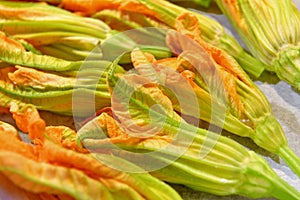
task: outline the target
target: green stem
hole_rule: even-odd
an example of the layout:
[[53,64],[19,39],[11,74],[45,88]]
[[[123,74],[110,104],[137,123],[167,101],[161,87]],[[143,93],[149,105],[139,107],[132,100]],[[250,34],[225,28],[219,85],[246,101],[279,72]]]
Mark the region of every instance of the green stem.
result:
[[197,4],[206,8],[209,8],[211,4],[211,0],[193,0],[193,2],[197,3]]
[[256,78],[258,78],[262,73],[265,69],[265,64],[264,64],[250,55],[244,51],[241,51],[239,56],[235,57],[238,62],[244,70],[248,73],[252,75]]
[[[218,41],[212,42],[209,40],[206,41],[209,42],[218,47],[224,50],[229,54],[234,57],[243,69],[255,77],[258,78],[267,66],[259,60],[254,57],[243,49],[240,45],[239,43],[233,36],[222,33]],[[204,31],[203,34],[204,36]]]
[[[299,193],[298,191],[283,180],[281,179],[277,179],[273,181],[272,180],[274,188],[272,192],[272,196],[281,200],[299,200]],[[286,192],[281,192],[284,191]]]
[[299,90],[300,88],[300,58],[299,53],[300,49],[299,45],[297,46],[293,45],[289,45],[286,49],[282,50],[274,61],[273,60],[272,67],[273,67],[275,72],[280,79],[283,80],[294,87]]
[[291,148],[286,145],[280,148],[278,154],[287,164],[294,172],[299,178],[300,176],[300,159]]

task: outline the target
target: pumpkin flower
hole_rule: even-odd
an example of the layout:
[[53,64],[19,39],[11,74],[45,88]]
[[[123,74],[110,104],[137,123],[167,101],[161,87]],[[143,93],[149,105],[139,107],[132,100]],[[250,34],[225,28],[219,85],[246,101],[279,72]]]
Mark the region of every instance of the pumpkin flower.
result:
[[[130,0],[128,1],[124,1],[118,8],[119,10],[126,11],[141,13],[145,15],[153,18],[175,29],[176,22],[176,18],[185,13],[189,13],[194,14],[197,18],[201,32],[201,37],[207,42],[211,44],[224,50],[236,59],[239,63],[242,68],[250,74],[258,78],[267,66],[265,64],[248,53],[243,49],[235,38],[226,33],[223,27],[220,23],[213,19],[198,12],[191,11],[185,8],[176,5],[169,2],[165,0]],[[133,3],[136,6],[132,6]],[[140,9],[135,9],[138,7]]]
[[251,52],[256,58],[266,64],[268,70],[276,73],[278,77],[299,90],[300,88],[300,52],[300,38],[299,34],[300,30],[300,14],[292,0],[275,1],[271,0],[260,1],[258,0],[244,1],[234,0],[236,1],[218,0],[216,2],[222,11],[227,17],[231,23]]
[[[102,60],[106,59],[99,45],[119,32],[111,29],[107,24],[100,20],[88,17],[79,16],[66,10],[51,5],[38,3],[0,1],[0,15],[3,17],[0,23],[2,31],[16,39],[21,41],[28,51],[29,50],[38,54],[49,55],[58,58],[70,61],[81,61],[87,58],[90,60]],[[166,57],[171,56],[167,49],[152,46],[151,48],[145,47],[148,51],[151,51],[159,56]],[[136,44],[131,38],[123,36],[123,41],[127,41],[128,47],[126,48],[131,49],[137,46],[141,46],[143,45]],[[121,48],[122,46],[122,42],[120,41],[113,44]],[[146,30],[144,34],[148,34]],[[101,5],[104,3],[102,0]]]
[[[134,163],[150,172],[154,176],[171,183],[183,184],[193,189],[223,196],[237,194],[253,198],[268,197],[272,196],[281,199],[298,199],[300,194],[281,179],[260,156],[244,147],[233,140],[190,124],[174,111],[172,101],[168,98],[166,90],[160,89],[165,87],[170,89],[169,85],[179,80],[186,90],[190,84],[181,74],[169,68],[163,69],[159,66],[160,72],[150,75],[156,69],[150,68],[152,59],[150,55],[144,55],[138,50],[134,50],[132,57],[140,69],[131,73],[123,74],[114,73],[114,69],[117,65],[118,59],[112,64],[108,79],[112,94],[112,115],[104,112],[84,125],[77,133],[77,143],[93,152],[107,152]],[[113,168],[122,169],[124,166],[108,162]],[[158,77],[165,77],[163,85],[158,84],[162,79],[154,79],[155,74]],[[202,151],[206,151],[206,156],[200,157]],[[141,74],[142,69],[149,73]],[[189,103],[193,102],[190,98]]]
[[[38,115],[37,110],[33,107],[28,106],[24,108],[20,108],[14,105],[11,109],[17,124],[18,128],[22,128],[24,131],[28,130],[35,145],[27,144],[19,138],[16,129],[10,125],[3,122],[0,123],[0,140],[1,144],[0,151],[0,176],[8,180],[23,191],[30,194],[36,194],[42,198],[53,199],[61,198],[62,199],[129,199],[140,200],[144,199],[155,200],[159,199],[163,200],[170,199],[180,200],[182,198],[169,186],[146,172],[135,174],[117,170],[109,167],[103,163],[97,157],[105,158],[108,162],[120,165],[120,162],[133,169],[141,169],[133,164],[117,157],[99,153],[94,155],[86,151],[79,152],[72,148],[76,145],[74,138],[74,132],[67,128],[59,127],[41,127],[40,125],[43,120]],[[32,134],[30,127],[40,127],[35,129]],[[63,145],[67,142],[75,144],[73,145]],[[41,139],[40,134],[46,136]],[[38,138],[41,142],[35,142]]]
[[[170,31],[167,39],[168,47],[178,54],[177,65],[177,71],[184,74],[184,70],[189,70],[193,72],[193,76],[186,76],[190,82],[198,98],[199,104],[200,114],[196,115],[190,113],[190,111],[178,106],[174,108],[183,114],[198,117],[207,122],[218,126],[230,132],[243,137],[249,137],[259,146],[267,150],[280,156],[291,168],[296,174],[300,175],[300,159],[289,147],[283,130],[273,113],[270,105],[264,94],[260,90],[240,67],[236,61],[224,51],[205,42],[199,35],[201,34],[196,17],[188,13],[180,16],[177,19],[176,25],[178,32]],[[160,65],[164,64],[161,61]]]
[[[136,28],[142,25],[147,27],[152,26],[160,27],[160,28],[168,26],[169,27],[175,28],[175,21],[178,16],[184,13],[189,12],[194,14],[197,16],[202,32],[202,37],[208,42],[226,51],[235,58],[246,71],[255,77],[259,77],[267,66],[262,62],[252,56],[243,49],[235,38],[226,33],[222,25],[215,20],[202,14],[183,8],[165,0],[127,0],[123,1],[117,0],[109,0],[101,1],[87,0],[83,1],[79,0],[43,0],[44,2],[48,2],[56,5],[68,10],[79,13],[85,16],[92,16],[102,20],[114,26],[119,25],[123,28]],[[194,1],[202,4],[200,5],[208,6],[210,2],[209,0],[196,0]],[[160,23],[156,23],[151,20],[146,19],[145,16],[154,19]],[[121,18],[119,11],[126,12]],[[129,21],[128,16],[133,16]],[[131,14],[137,13],[142,15]],[[132,13],[127,15],[127,12]]]

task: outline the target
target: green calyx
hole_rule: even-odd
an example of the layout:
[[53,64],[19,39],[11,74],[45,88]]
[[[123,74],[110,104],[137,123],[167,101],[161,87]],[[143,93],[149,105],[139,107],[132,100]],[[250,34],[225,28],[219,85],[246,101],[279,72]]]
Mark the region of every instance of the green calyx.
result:
[[285,81],[294,87],[298,90],[300,89],[300,47],[296,46],[288,46],[288,47],[280,52],[279,52],[278,56],[273,62],[274,70],[280,79],[284,80]]

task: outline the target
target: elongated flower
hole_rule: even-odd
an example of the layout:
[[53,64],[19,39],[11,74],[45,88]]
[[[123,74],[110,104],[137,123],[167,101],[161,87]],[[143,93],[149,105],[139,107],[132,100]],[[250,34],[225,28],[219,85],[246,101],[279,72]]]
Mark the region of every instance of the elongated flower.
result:
[[[110,105],[110,96],[106,81],[107,71],[110,61],[104,60],[87,60],[71,61],[50,56],[37,54],[31,51],[27,51],[21,42],[10,37],[8,37],[2,32],[0,32],[0,39],[2,46],[0,53],[0,58],[3,62],[3,66],[0,70],[1,75],[0,82],[1,107],[9,107],[9,102],[13,101],[21,103],[30,103],[35,105],[39,109],[67,115],[87,116],[91,115],[93,111],[89,111],[87,107],[94,104],[97,110]],[[117,55],[119,51],[123,52],[134,47],[135,43],[125,39],[121,36],[103,44],[103,52],[106,57],[114,57],[116,53],[112,53],[113,49],[117,50]],[[155,48],[157,47],[145,46],[151,53],[153,50],[163,57],[170,55],[170,51],[163,47]],[[119,70],[126,72],[123,68],[119,66]],[[125,42],[119,45],[122,38]],[[76,111],[72,108],[75,104]],[[128,62],[125,58],[123,62]],[[129,47],[127,44],[134,45]]]
[[281,79],[298,89],[300,88],[300,52],[299,54],[300,46],[300,14],[292,0],[284,0],[280,1],[270,0],[261,1],[257,0],[237,0],[235,1],[219,0],[217,2],[222,12],[226,15],[253,55],[268,66],[267,70],[275,72],[278,76]]
[[[107,75],[106,69],[110,62],[101,60],[97,61],[69,61],[45,55],[40,55],[25,50],[21,43],[8,37],[1,31],[1,42],[3,48],[1,48],[1,59],[7,63],[6,67],[0,69],[1,73],[0,84],[0,92],[1,98],[0,103],[1,107],[9,107],[10,102],[16,102],[20,104],[30,103],[35,105],[38,109],[50,111],[66,115],[70,115],[74,114],[72,109],[73,103],[73,95],[78,93],[76,102],[77,106],[77,115],[83,115],[87,116],[92,113],[86,113],[87,109],[85,107],[91,103],[95,103],[98,108],[110,105],[110,94],[109,94],[105,76]],[[86,100],[88,96],[97,98],[92,102]],[[94,76],[95,72],[102,75],[98,77]],[[17,64],[23,66],[12,67]],[[83,70],[79,69],[85,65]],[[124,71],[121,67],[120,70]]]
[[[256,77],[260,76],[266,67],[263,63],[256,59],[245,51],[243,49],[236,40],[235,38],[226,33],[222,25],[215,20],[200,13],[194,12],[164,0],[125,0],[127,1],[113,0],[97,1],[89,0],[83,1],[63,0],[59,0],[55,3],[68,10],[82,13],[85,15],[90,16],[97,15],[96,13],[109,9],[110,10],[114,10],[129,11],[133,13],[140,13],[146,16],[149,16],[169,26],[174,28],[176,17],[187,12],[191,12],[197,15],[203,33],[202,37],[208,42],[223,49],[235,58],[246,71]],[[101,13],[103,18],[105,13]],[[141,17],[136,16],[138,20]],[[208,1],[199,1],[202,2],[210,2]],[[49,0],[42,0],[47,2]],[[110,16],[106,16],[106,18]]]
[[[249,73],[257,77],[264,71],[265,64],[256,59],[245,51],[243,49],[236,40],[236,39],[226,33],[223,27],[217,21],[202,14],[195,12],[189,10],[171,3],[167,1],[163,0],[131,0],[129,1],[125,1],[118,9],[122,10],[142,13],[148,16],[154,17],[156,19],[166,24],[171,27],[175,28],[175,24],[176,18],[184,13],[192,13],[197,16],[199,22],[199,26],[201,30],[201,37],[207,42],[224,50],[236,59],[240,64],[243,69]],[[131,4],[136,4],[136,6],[132,6]],[[135,9],[138,7],[140,9]]]
[[[105,59],[99,46],[103,42],[107,39],[114,36],[117,31],[111,29],[107,24],[100,20],[89,17],[82,17],[63,9],[46,4],[34,3],[19,3],[2,1],[0,4],[0,14],[3,18],[0,22],[1,30],[2,31],[16,39],[25,41],[35,48],[35,51],[44,54],[67,60],[77,61],[86,59],[93,60]],[[124,41],[127,41],[127,49],[134,48],[137,44],[128,37],[127,37],[113,45],[121,46]],[[157,50],[164,52],[164,57],[170,55],[166,49],[158,48]],[[155,51],[155,46],[151,48]]]
[[[73,77],[61,76],[47,72],[37,70],[30,68],[18,67],[12,69],[16,70],[5,75],[9,77],[10,81],[0,80],[0,96],[1,94],[0,106],[9,108],[12,102],[18,103],[20,106],[29,103],[35,105],[40,110],[44,110],[65,115],[84,116],[88,116],[92,114],[85,106],[90,105],[96,106],[99,109],[110,105],[110,95],[105,80],[106,73],[104,73],[102,78],[100,78],[98,83],[94,82],[95,77],[92,77],[89,81],[85,73],[85,79],[80,82]],[[96,101],[91,101],[87,100],[87,97],[94,97]],[[74,103],[77,107],[75,112],[73,108]],[[74,95],[76,95],[77,99],[73,99]],[[108,65],[103,65],[104,69]]]
[[[112,90],[112,109],[114,118],[107,113],[103,113],[86,124],[78,132],[77,142],[92,151],[105,151],[125,158],[141,166],[155,176],[163,180],[174,183],[183,184],[194,189],[220,195],[226,195],[237,194],[255,198],[271,196],[281,199],[299,199],[299,194],[278,177],[263,159],[252,151],[246,150],[243,146],[228,138],[206,130],[189,124],[173,110],[172,102],[159,87],[159,79],[153,82],[154,77],[132,72],[124,75],[114,73],[113,65],[109,78],[109,84]],[[181,84],[185,86],[190,84],[176,71],[162,69],[162,73],[165,77],[165,87],[170,88],[168,84],[181,79]],[[106,162],[108,164],[119,169],[123,167]],[[204,157],[200,157],[202,151],[208,151]],[[143,67],[147,63],[139,62],[139,66]],[[188,102],[193,103],[193,99],[189,98]],[[150,73],[152,68],[147,68]],[[137,58],[142,54],[136,54]]]
[[[282,157],[299,177],[300,173],[300,159],[289,147],[284,133],[281,126],[272,112],[271,106],[264,95],[239,66],[235,60],[225,52],[203,41],[199,35],[200,31],[196,17],[189,14],[185,14],[177,18],[176,26],[181,35],[177,32],[170,32],[167,38],[167,42],[172,50],[178,54],[175,66],[177,65],[177,71],[181,72],[191,83],[193,90],[198,98],[199,104],[183,108],[178,102],[174,101],[176,111],[198,118],[199,117],[208,122],[216,125],[232,133],[245,137],[249,137],[259,146]],[[191,107],[199,107],[200,114],[196,115],[190,112]],[[164,66],[163,62],[159,62],[157,68],[160,68]],[[178,90],[182,91],[185,89],[178,86]],[[192,71],[187,75],[186,70]],[[139,73],[145,73],[143,69]]]
[[[45,4],[35,3],[19,3],[2,1],[0,4],[0,14],[2,17],[0,24],[1,24],[1,30],[19,39],[23,39],[30,43],[42,53],[45,54],[51,55],[69,60],[78,60],[86,58],[97,45],[110,34],[111,30],[104,22],[90,18],[78,16],[65,10]],[[100,58],[101,54],[93,56]]]
[[[154,177],[145,172],[137,174],[132,174],[114,169],[107,166],[94,156],[87,152],[81,153],[77,152],[64,143],[73,141],[67,135],[71,132],[74,137],[75,132],[63,127],[52,127],[40,126],[40,122],[43,121],[39,116],[37,110],[29,105],[22,108],[15,105],[14,109],[11,109],[19,128],[26,132],[29,131],[34,145],[27,144],[16,136],[17,129],[3,122],[0,123],[0,139],[1,143],[0,152],[0,173],[8,179],[15,185],[29,192],[38,194],[51,195],[56,195],[76,199],[133,199],[137,200],[144,199],[179,200],[182,198],[171,187]],[[133,169],[140,169],[136,165],[120,158],[108,155],[96,154],[111,163],[121,163]],[[62,141],[57,140],[61,130],[64,130]],[[23,121],[23,124],[18,123]]]

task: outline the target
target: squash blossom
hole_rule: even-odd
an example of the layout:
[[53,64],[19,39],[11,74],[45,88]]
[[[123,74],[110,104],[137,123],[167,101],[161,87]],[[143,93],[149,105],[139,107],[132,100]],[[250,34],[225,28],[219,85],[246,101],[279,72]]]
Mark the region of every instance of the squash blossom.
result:
[[[85,199],[99,199],[112,200],[116,199],[141,200],[145,199],[154,200],[180,200],[182,199],[175,190],[165,183],[144,171],[138,174],[124,172],[108,167],[98,159],[87,151],[81,151],[75,143],[76,135],[75,131],[63,126],[47,126],[37,111],[34,106],[28,104],[21,107],[14,103],[10,110],[16,122],[18,128],[28,134],[33,144],[29,144],[21,140],[15,127],[0,121],[0,140],[1,144],[0,151],[0,174],[10,180],[13,188],[15,186],[29,193],[35,194],[48,199],[76,199],[80,200]],[[99,153],[96,156],[100,156],[108,162],[120,165],[125,165],[130,168],[135,169],[140,169],[139,167],[129,162],[118,157]]]
[[[0,22],[1,30],[15,39],[26,42],[26,47],[31,46],[30,50],[34,50],[35,53],[39,54],[48,55],[70,61],[79,61],[87,58],[90,60],[100,60],[107,59],[98,45],[106,40],[114,36],[118,31],[111,29],[107,24],[100,20],[87,17],[80,16],[63,9],[46,4],[23,2],[14,2],[0,1],[0,14],[2,18]],[[170,53],[167,48],[151,47],[144,47],[159,57],[169,57]],[[124,42],[128,45],[127,48],[132,49],[138,45],[131,39],[123,35],[125,38],[118,38],[121,40],[114,44],[121,48]],[[148,33],[145,29],[143,34],[154,34],[152,33]]]
[[227,17],[244,42],[255,57],[266,64],[268,70],[276,73],[278,77],[299,90],[300,88],[300,30],[300,14],[298,10],[291,0],[284,0],[280,1],[272,0],[266,0],[262,1],[258,0],[237,0],[233,1],[221,0],[217,0],[218,5],[222,11]]
[[[86,112],[85,106],[90,103],[86,101],[86,96],[91,96],[95,97],[97,103],[96,107],[101,108],[110,105],[110,96],[106,82],[107,71],[107,67],[111,63],[103,60],[95,61],[88,61],[84,63],[88,66],[83,70],[79,70],[83,64],[83,61],[69,61],[45,55],[40,55],[30,51],[26,51],[23,45],[18,41],[8,37],[4,33],[0,32],[0,38],[2,46],[0,54],[1,60],[4,61],[0,69],[1,78],[0,79],[0,107],[4,107],[9,108],[12,102],[17,103],[21,105],[26,104],[33,104],[39,109],[67,115],[73,115],[72,102],[73,94],[78,93],[82,95],[82,100],[78,99],[78,110],[77,115],[82,116],[87,116],[91,114]],[[94,73],[102,74],[96,80]],[[121,67],[119,67],[120,72],[125,70]],[[85,76],[84,78],[75,78]]]
[[[8,108],[11,101],[21,104],[28,103],[35,105],[38,109],[66,115],[87,116],[91,115],[93,111],[87,111],[86,106],[96,102],[95,109],[100,109],[110,104],[110,96],[106,82],[106,78],[107,74],[106,69],[110,63],[111,57],[119,55],[119,51],[128,51],[139,45],[143,50],[151,52],[159,58],[169,57],[171,54],[168,48],[154,45],[144,45],[138,44],[123,33],[116,37],[115,35],[118,31],[113,30],[106,24],[100,20],[87,17],[82,17],[68,11],[50,5],[37,3],[19,3],[2,1],[0,4],[0,14],[3,18],[0,22],[1,29],[0,36],[1,46],[0,55],[1,63],[0,70],[2,75],[0,79],[0,107]],[[76,95],[76,114],[72,108],[73,96]],[[161,32],[156,39],[164,41],[165,37]],[[131,60],[125,58],[120,63],[125,63]],[[150,34],[146,30],[142,30],[145,35]],[[94,74],[102,74],[97,78]],[[87,101],[87,99],[95,99],[95,101]],[[123,67],[119,67],[119,70],[124,71]]]
[[[2,31],[17,39],[21,39],[26,41],[35,47],[39,53],[55,56],[55,57],[62,58],[69,60],[81,60],[91,53],[98,43],[104,39],[109,35],[110,28],[103,22],[99,20],[95,20],[87,17],[78,16],[70,12],[50,5],[37,3],[11,2],[2,1],[0,4],[1,26],[1,31]],[[98,59],[102,54],[94,55]]]
[[[150,16],[163,23],[164,23],[173,28],[175,28],[175,24],[176,18],[184,13],[192,13],[197,16],[199,22],[199,26],[201,30],[201,37],[207,42],[211,44],[224,50],[236,59],[239,63],[242,68],[250,74],[258,78],[264,70],[265,64],[248,53],[243,49],[235,38],[226,33],[223,27],[220,23],[213,19],[198,12],[191,11],[185,8],[176,5],[164,0],[130,0],[125,2],[118,7],[119,10],[135,12],[141,13],[147,16]],[[137,5],[132,7],[132,4]],[[135,9],[137,7],[140,9]]]
[[[255,77],[259,77],[266,66],[243,49],[235,38],[226,33],[222,25],[215,20],[202,14],[183,8],[165,0],[126,0],[122,1],[118,0],[109,0],[101,1],[85,0],[85,2],[59,0],[52,3],[65,9],[80,13],[86,16],[90,16],[101,19],[114,25],[114,27],[118,26],[123,28],[139,25],[137,26],[143,25],[147,27],[151,26],[164,24],[170,27],[174,28],[176,17],[184,13],[189,12],[193,13],[197,16],[203,33],[202,35],[205,40],[206,41],[226,51],[235,58],[246,71]],[[128,19],[128,15],[124,15],[124,18],[120,17],[115,11],[122,11],[134,13],[139,13],[146,16],[132,15],[129,21]],[[144,23],[145,16],[152,18],[161,23]],[[210,0],[193,0],[207,7],[210,3]],[[131,23],[135,21],[139,23]],[[43,1],[48,2],[48,0],[44,0]]]
[[[180,87],[177,81],[186,89],[190,88],[188,82],[175,70],[158,66],[158,74],[153,74],[150,62],[153,61],[149,55],[144,55],[139,49],[132,52],[133,63],[138,70],[131,73],[119,74],[114,71],[119,59],[114,60],[109,73],[108,80],[112,95],[112,108],[113,115],[103,112],[80,128],[77,133],[77,143],[93,152],[106,152],[120,157],[136,164],[160,179],[173,183],[182,184],[193,189],[223,196],[235,194],[256,198],[273,196],[279,199],[299,199],[299,193],[280,178],[270,167],[267,162],[254,152],[247,149],[233,140],[190,124],[185,121],[178,113],[173,110],[173,104],[161,87],[171,88],[168,83],[176,82],[176,86]],[[105,161],[100,156],[98,158],[113,168],[124,169],[120,165]],[[159,85],[159,79],[155,79],[155,77],[164,77],[165,85]],[[208,151],[204,157],[200,157],[202,151]],[[192,97],[188,103],[194,103]]]
[[[211,123],[223,128],[228,131],[243,137],[249,137],[259,146],[267,150],[280,156],[291,168],[300,177],[300,159],[289,147],[284,133],[281,126],[273,114],[271,106],[265,96],[255,84],[251,80],[234,59],[222,50],[207,43],[200,37],[200,31],[197,19],[196,17],[187,13],[177,18],[176,25],[178,32],[174,32],[170,31],[167,37],[167,41],[169,48],[173,50],[178,56],[173,67],[180,72],[190,81],[197,96],[199,104],[193,107],[199,106],[200,118],[207,122]],[[198,117],[198,115],[194,115],[174,101],[174,109],[184,114]],[[157,63],[164,65],[163,60]],[[186,73],[186,69],[192,72],[193,73]],[[170,66],[168,61],[164,66]],[[185,89],[181,88],[182,92]]]

